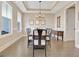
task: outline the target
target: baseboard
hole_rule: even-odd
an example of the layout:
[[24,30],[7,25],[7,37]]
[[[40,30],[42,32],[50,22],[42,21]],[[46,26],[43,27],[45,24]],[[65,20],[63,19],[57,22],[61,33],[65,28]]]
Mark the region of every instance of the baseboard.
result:
[[1,46],[0,47],[0,52],[1,52],[10,46],[18,40],[24,36],[21,36],[17,38],[16,39],[9,42]]

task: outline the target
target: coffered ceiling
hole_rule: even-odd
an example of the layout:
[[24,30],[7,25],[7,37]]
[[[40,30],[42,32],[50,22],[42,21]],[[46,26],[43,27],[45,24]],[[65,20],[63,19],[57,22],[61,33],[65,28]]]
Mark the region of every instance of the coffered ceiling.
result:
[[[32,11],[36,10],[39,10],[39,1],[27,1],[29,2],[24,1],[24,3],[25,7],[29,10],[34,10]],[[56,3],[55,1],[42,1],[41,4],[41,10],[51,10],[54,6]]]
[[[68,4],[72,2],[70,1],[42,1],[41,4],[41,11],[44,13],[55,13],[64,7]],[[38,13],[39,11],[39,1],[14,1],[13,3],[24,13]]]

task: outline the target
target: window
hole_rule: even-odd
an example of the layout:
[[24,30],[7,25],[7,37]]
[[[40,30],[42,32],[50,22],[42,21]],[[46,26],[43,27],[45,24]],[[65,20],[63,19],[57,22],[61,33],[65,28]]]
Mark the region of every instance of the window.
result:
[[17,12],[17,20],[18,28],[18,32],[21,32],[22,30],[22,24],[21,17],[21,13],[19,12]]
[[12,17],[12,8],[8,3],[4,2],[2,4],[2,16],[5,17],[6,17],[11,19]]
[[12,7],[6,2],[2,2],[2,29],[1,33],[2,35],[7,34],[11,32],[11,24],[12,12]]

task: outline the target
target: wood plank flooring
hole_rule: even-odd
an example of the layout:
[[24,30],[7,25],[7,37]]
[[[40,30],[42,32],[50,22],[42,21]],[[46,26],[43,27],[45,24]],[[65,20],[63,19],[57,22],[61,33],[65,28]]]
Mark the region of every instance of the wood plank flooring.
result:
[[[51,48],[48,46],[47,49],[47,57],[79,57],[79,49],[75,48],[74,44],[75,45],[74,43],[76,42],[72,41],[63,42],[60,40],[58,41],[53,38],[52,37]],[[27,47],[27,39],[28,38],[24,37],[20,39],[12,45],[0,53],[0,57],[32,57],[33,55],[33,50],[31,46],[28,48]],[[45,56],[44,52],[46,51],[42,50],[35,50],[35,56],[38,57],[44,57]]]

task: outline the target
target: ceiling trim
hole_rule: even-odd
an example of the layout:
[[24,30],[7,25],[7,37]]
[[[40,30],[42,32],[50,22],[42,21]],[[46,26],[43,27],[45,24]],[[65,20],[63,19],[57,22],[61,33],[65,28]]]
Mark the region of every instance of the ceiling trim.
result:
[[51,9],[51,10],[55,8],[55,7],[59,2],[60,1],[56,1],[56,2],[52,8]]
[[59,10],[55,13],[54,14],[58,13],[64,10],[64,9],[68,9],[66,8],[71,5],[72,6],[74,4],[76,4],[72,1],[70,2],[65,6]]
[[29,9],[26,7],[24,2],[26,1],[22,1],[23,4],[27,11]]
[[[58,4],[60,4],[60,2],[62,2],[62,1],[55,1],[55,3],[54,3],[53,7],[51,9],[47,9],[47,10],[45,9],[40,10],[42,11],[42,13],[56,13],[62,9],[67,6],[66,5],[62,7],[61,6],[58,8],[58,10],[55,11],[56,8],[55,8]],[[26,1],[21,1],[22,4],[23,4],[24,7],[25,7],[26,11],[23,11],[23,13],[39,13],[39,9],[29,9],[29,8],[27,8],[27,1],[26,4],[24,2]],[[21,7],[19,6],[18,8],[21,9]],[[17,3],[16,3],[16,6],[17,6]],[[19,3],[18,5],[20,5]],[[61,9],[59,9],[61,7]],[[54,11],[53,10],[54,10]],[[55,12],[54,11],[55,11]]]
[[21,11],[20,8],[16,5],[14,5],[16,4],[11,1],[7,1],[7,4],[8,2],[11,6],[17,8],[15,9],[22,13],[22,9]]
[[[25,6],[25,2],[24,4],[25,1],[22,1],[26,9],[26,10],[31,11],[40,11],[39,9],[31,9],[27,8],[27,1]],[[41,9],[41,11],[46,11],[51,11],[51,9]]]

